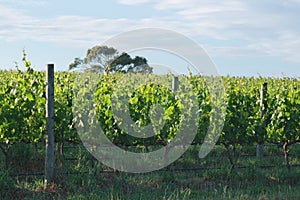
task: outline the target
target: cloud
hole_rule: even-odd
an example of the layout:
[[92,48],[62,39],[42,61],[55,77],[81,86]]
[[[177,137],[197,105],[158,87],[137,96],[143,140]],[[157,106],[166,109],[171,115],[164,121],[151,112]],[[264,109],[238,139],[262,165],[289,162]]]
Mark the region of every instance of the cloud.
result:
[[153,3],[153,0],[119,0],[119,3],[126,5],[140,5],[148,3]]
[[45,0],[25,0],[27,1],[21,0],[0,0],[0,4],[3,4],[17,6],[26,6],[37,7],[44,6],[48,5],[48,2]]
[[299,35],[289,31],[282,31],[279,35],[277,39],[277,40],[268,39],[262,40],[260,41],[260,45],[264,46],[268,54],[277,56],[282,57],[286,60],[299,63],[300,62],[299,57],[300,38]]
[[35,41],[52,42],[70,45],[84,45],[92,43],[98,40],[102,40],[110,35],[120,28],[126,26],[123,19],[116,20],[114,19],[101,19],[79,16],[62,16],[49,19],[39,19],[28,16],[18,10],[0,6],[0,39],[6,41],[20,41],[24,40],[29,41]]
[[257,55],[269,55],[282,57],[286,60],[300,63],[300,58],[296,55],[300,50],[299,39],[300,41],[300,28],[298,25],[298,20],[300,17],[299,10],[300,0],[278,1],[274,2],[269,0],[263,1],[253,0],[255,1],[244,1],[230,0],[226,1],[190,0],[183,1],[179,0],[163,0],[153,6],[157,9],[168,11],[172,10],[182,17],[191,25],[197,28],[190,28],[197,35],[219,40],[231,41],[234,43],[235,40],[246,40],[247,44],[240,46],[235,46],[227,45],[222,47],[210,45],[210,53],[221,55],[238,55],[242,56]]
[[[81,46],[85,48],[98,44],[116,34],[138,28],[153,27],[161,27],[172,30],[177,31],[190,37],[207,47],[209,54],[214,55],[240,56],[263,55],[278,56],[287,60],[300,63],[300,57],[295,54],[300,51],[300,28],[298,24],[300,4],[299,0],[278,1],[274,2],[269,0],[263,1],[246,1],[230,0],[226,1],[204,0],[164,0],[156,1],[144,0],[140,1],[130,0],[119,0],[119,3],[129,5],[140,5],[145,4],[150,5],[162,14],[140,19],[134,19],[122,18],[118,19],[102,18],[76,15],[72,16],[61,16],[44,19],[35,18],[26,14],[20,10],[1,5],[8,0],[0,0],[0,40],[10,41],[29,40],[36,41],[51,42],[73,46]],[[30,0],[31,4],[45,4],[46,1]],[[244,40],[242,44],[235,45],[236,41]],[[174,13],[174,15],[163,15],[170,12]],[[20,3],[24,1],[14,0],[13,1]]]

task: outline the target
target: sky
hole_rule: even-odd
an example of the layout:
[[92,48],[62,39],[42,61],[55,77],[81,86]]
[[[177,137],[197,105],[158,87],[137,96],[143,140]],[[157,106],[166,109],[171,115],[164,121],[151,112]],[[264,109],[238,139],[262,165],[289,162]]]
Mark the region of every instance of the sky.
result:
[[[24,48],[35,69],[44,70],[47,63],[54,62],[57,71],[68,70],[69,65],[75,57],[84,57],[88,49],[96,45],[101,45],[112,37],[124,32],[144,28],[161,28],[174,31],[184,35],[200,45],[207,53],[221,75],[240,76],[300,77],[300,27],[299,23],[300,15],[300,0],[253,0],[249,1],[231,0],[222,1],[210,0],[113,0],[109,1],[89,0],[82,1],[60,0],[0,0],[0,69],[14,69],[16,61],[21,65],[22,52]],[[175,60],[164,54],[151,58],[147,53],[141,55],[146,57],[150,63],[155,63],[165,65],[175,65]]]

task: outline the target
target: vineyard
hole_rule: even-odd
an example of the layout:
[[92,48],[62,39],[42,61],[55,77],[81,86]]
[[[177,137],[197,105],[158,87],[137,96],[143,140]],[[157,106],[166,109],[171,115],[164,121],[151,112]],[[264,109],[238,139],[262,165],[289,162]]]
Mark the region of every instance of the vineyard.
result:
[[[77,132],[77,128],[86,127],[86,123],[91,123],[84,118],[90,113],[83,113],[79,115],[74,107],[82,110],[80,102],[91,100],[96,103],[90,105],[96,112],[95,117],[100,124],[102,129],[109,140],[123,148],[135,148],[135,152],[141,149],[148,152],[165,145],[174,139],[183,119],[183,108],[189,104],[189,99],[195,98],[196,102],[197,117],[196,136],[192,142],[193,146],[201,145],[209,128],[213,113],[213,107],[212,102],[217,100],[210,93],[205,77],[197,76],[179,76],[179,90],[175,93],[171,89],[173,75],[167,75],[162,78],[156,75],[148,75],[150,81],[137,88],[129,87],[144,78],[139,74],[132,74],[129,79],[123,79],[124,74],[103,74],[96,78],[96,88],[90,88],[93,93],[88,95],[88,89],[82,90],[78,85],[78,72],[56,72],[54,81],[55,87],[55,141],[57,148],[56,154],[63,155],[63,145],[81,146],[82,142]],[[216,148],[223,148],[231,171],[241,166],[237,159],[239,152],[246,152],[249,147],[254,148],[258,145],[272,145],[278,147],[282,153],[282,159],[288,170],[294,165],[300,164],[298,159],[290,159],[288,151],[300,142],[300,80],[292,78],[270,78],[222,77],[224,88],[224,99],[219,99],[217,106],[223,106],[225,115],[223,128],[220,137],[217,142]],[[36,71],[31,67],[31,63],[24,58],[25,70],[7,71],[0,71],[0,147],[3,155],[2,168],[11,169],[13,160],[10,156],[10,150],[19,145],[40,147],[45,140],[46,122],[45,116],[46,92],[45,72]],[[126,133],[126,121],[121,121],[114,111],[115,107],[121,109],[122,105],[112,100],[120,100],[124,96],[129,96],[127,115],[140,127],[146,126],[151,123],[152,105],[159,104],[164,111],[159,117],[156,127],[156,135],[149,138],[139,138],[131,136]],[[192,85],[190,93],[185,92],[188,85]],[[81,78],[88,86],[88,75],[85,79]],[[263,87],[266,95],[261,95]],[[189,125],[190,121],[186,120],[185,126]]]

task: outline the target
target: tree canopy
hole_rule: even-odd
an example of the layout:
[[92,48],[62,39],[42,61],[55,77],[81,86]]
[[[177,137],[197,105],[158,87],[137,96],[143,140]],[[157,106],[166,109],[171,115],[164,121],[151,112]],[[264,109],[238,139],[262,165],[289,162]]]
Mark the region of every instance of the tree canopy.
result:
[[86,57],[83,59],[76,57],[73,62],[69,66],[69,70],[85,66],[85,68],[103,72],[112,73],[117,72],[126,73],[130,72],[135,73],[152,73],[152,68],[148,64],[147,59],[143,57],[137,56],[135,58],[131,58],[130,55],[124,52],[120,54],[115,48],[106,46],[95,46],[87,50]]

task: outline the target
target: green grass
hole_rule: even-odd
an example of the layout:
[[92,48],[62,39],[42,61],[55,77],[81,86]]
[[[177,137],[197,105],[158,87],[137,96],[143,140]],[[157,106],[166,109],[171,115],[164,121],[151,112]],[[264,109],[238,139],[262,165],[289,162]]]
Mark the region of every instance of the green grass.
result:
[[[41,143],[36,150],[33,145],[20,144],[13,147],[10,151],[10,168],[8,172],[4,170],[0,170],[0,199],[118,199],[221,199],[300,199],[300,167],[294,167],[289,170],[283,166],[284,162],[281,150],[275,146],[266,146],[265,151],[266,156],[263,160],[259,161],[254,156],[244,155],[247,154],[255,155],[255,147],[244,147],[239,150],[239,156],[236,160],[237,165],[244,168],[236,168],[232,170],[222,146],[216,146],[212,152],[204,159],[198,159],[198,154],[199,146],[192,146],[179,160],[172,164],[166,169],[144,174],[132,174],[119,172],[115,172],[97,161],[93,160],[90,154],[82,147],[78,146],[74,148],[65,148],[64,156],[56,159],[56,175],[55,182],[50,185],[45,191],[43,188],[43,176],[11,176],[11,174],[24,173],[43,172],[43,162],[44,151]],[[300,164],[300,145],[295,145],[290,149],[291,159],[294,164]],[[189,170],[175,171],[179,168],[197,168],[197,170]],[[269,168],[260,168],[261,165],[275,165],[275,167]],[[0,166],[4,168],[4,159],[2,154]],[[102,173],[103,170],[111,170],[111,173]],[[73,172],[73,174],[65,174],[65,172]],[[72,160],[68,158],[77,158]]]

